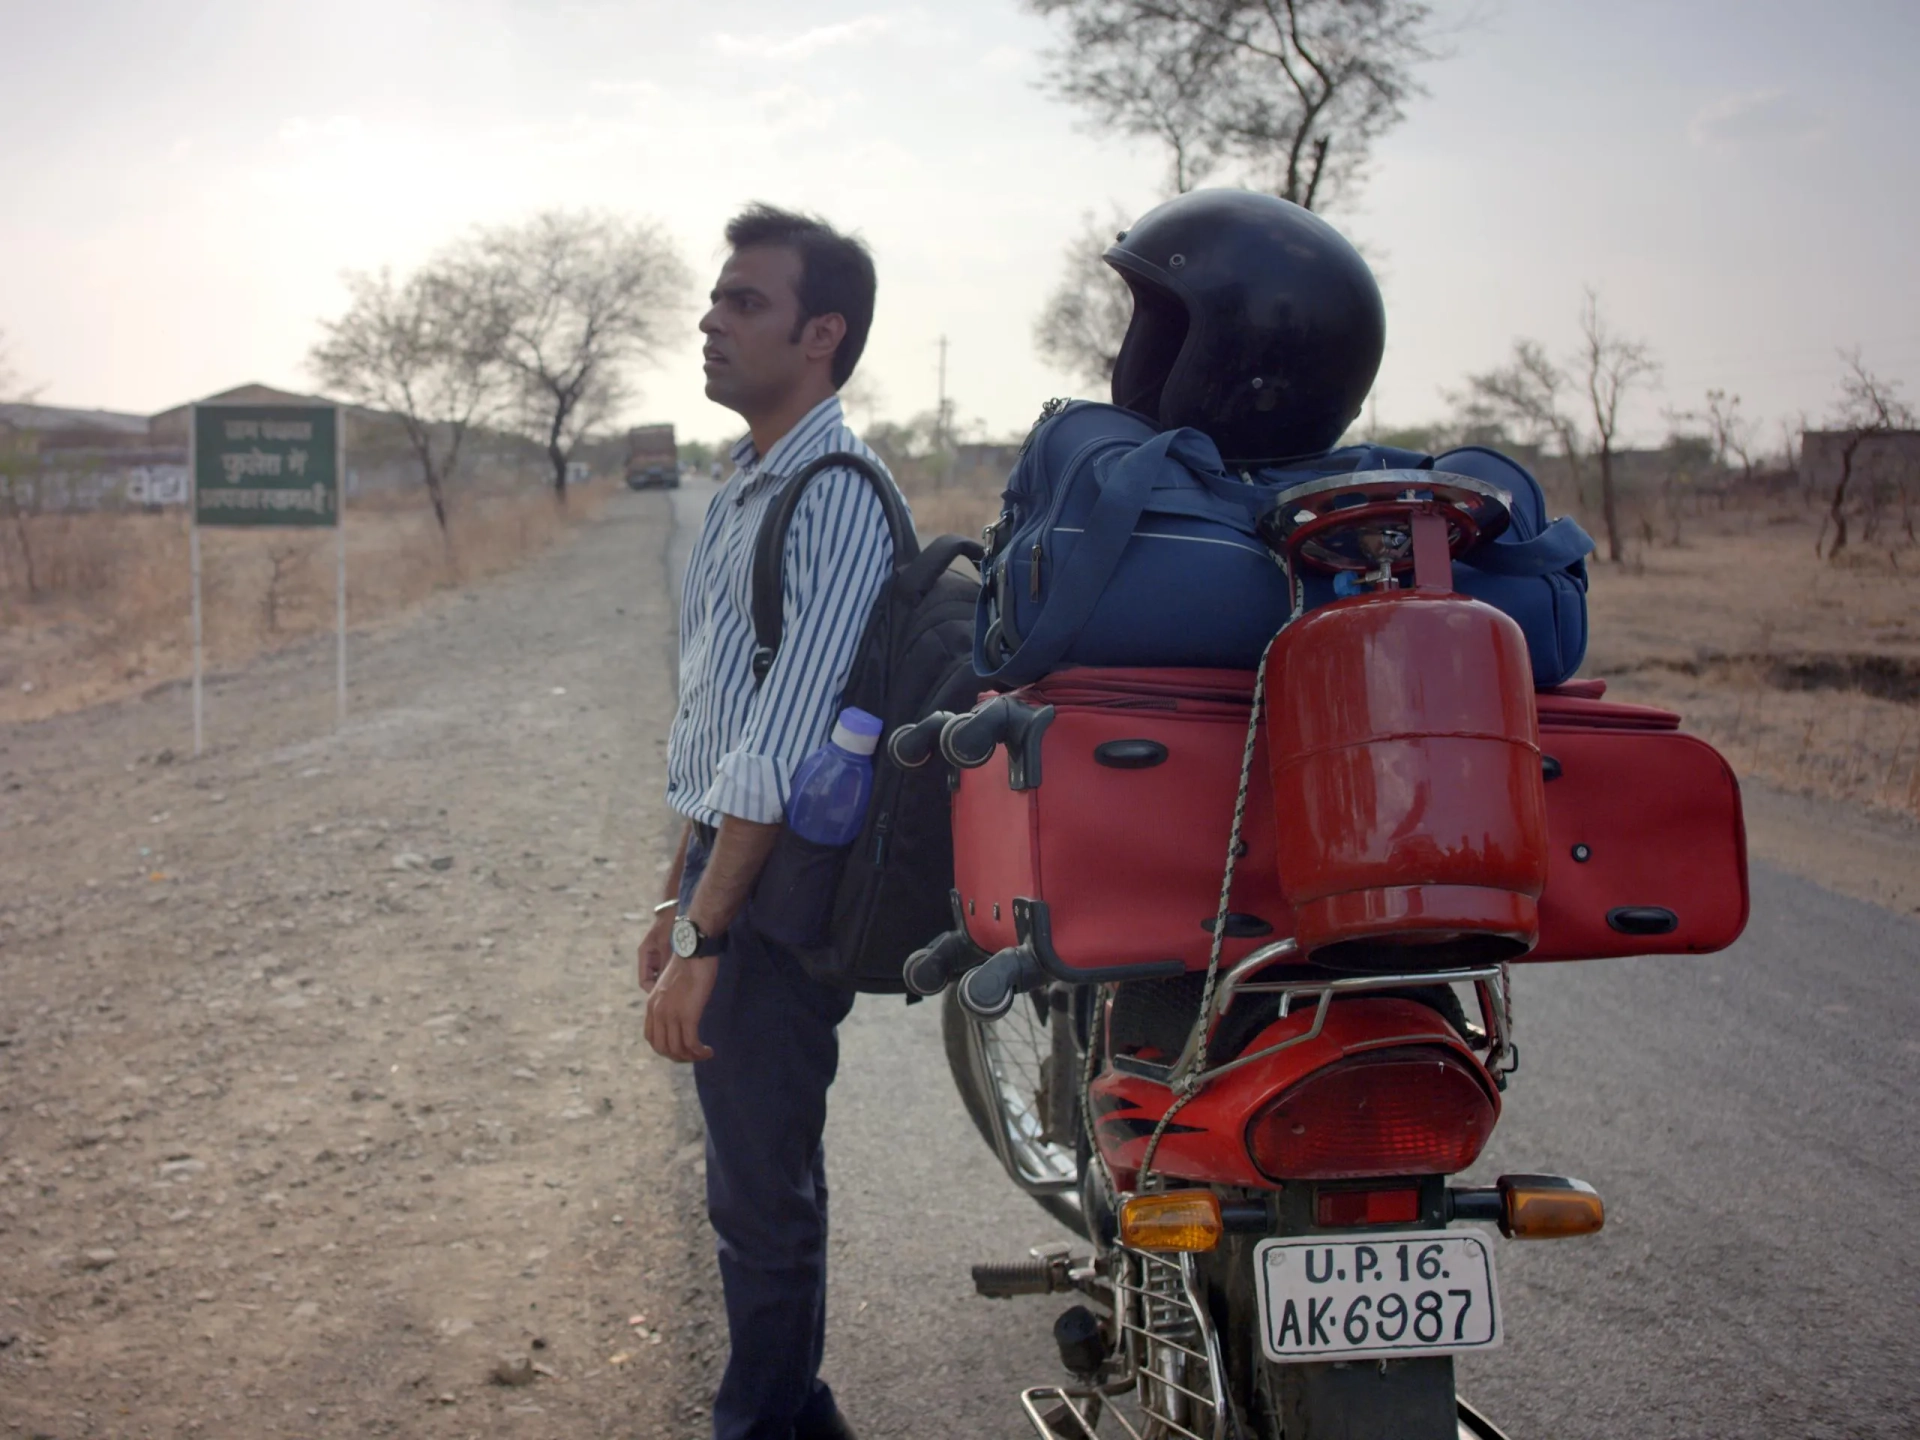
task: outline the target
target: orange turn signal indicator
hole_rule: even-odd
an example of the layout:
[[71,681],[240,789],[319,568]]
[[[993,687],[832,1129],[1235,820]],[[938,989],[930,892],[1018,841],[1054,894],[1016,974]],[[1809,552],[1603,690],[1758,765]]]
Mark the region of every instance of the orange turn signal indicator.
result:
[[1122,1244],[1133,1249],[1157,1252],[1203,1252],[1215,1249],[1224,1231],[1220,1202],[1212,1191],[1195,1189],[1130,1196],[1122,1202],[1119,1212],[1119,1236]]
[[1566,1177],[1542,1175],[1501,1176],[1498,1185],[1503,1207],[1502,1232],[1513,1239],[1556,1239],[1596,1233],[1604,1227],[1605,1204],[1592,1187],[1582,1181]]

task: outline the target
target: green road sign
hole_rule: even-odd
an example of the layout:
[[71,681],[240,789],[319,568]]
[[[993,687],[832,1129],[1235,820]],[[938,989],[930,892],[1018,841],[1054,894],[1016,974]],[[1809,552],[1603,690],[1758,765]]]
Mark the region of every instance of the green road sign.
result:
[[196,523],[205,526],[336,526],[339,522],[339,410],[330,406],[270,405],[202,405],[194,410],[192,441]]

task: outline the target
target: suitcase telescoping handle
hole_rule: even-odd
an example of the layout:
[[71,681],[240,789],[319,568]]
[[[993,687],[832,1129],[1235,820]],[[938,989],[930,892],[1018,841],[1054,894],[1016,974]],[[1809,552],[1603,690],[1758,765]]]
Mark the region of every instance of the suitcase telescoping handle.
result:
[[981,1019],[997,1020],[1009,1012],[1018,994],[1044,984],[1049,976],[1036,956],[1024,946],[1015,946],[1001,951],[983,963],[966,972],[959,982],[959,1000],[964,1008]]
[[896,730],[888,743],[888,753],[894,764],[906,769],[916,768],[930,760],[936,747],[948,763],[962,770],[982,767],[1003,743],[1008,748],[1010,784],[1017,791],[1039,785],[1041,740],[1055,713],[1053,705],[1031,706],[1013,695],[999,695],[972,712],[957,715],[938,711],[915,723]]
[[932,756],[939,744],[941,733],[945,726],[957,717],[951,712],[935,711],[915,723],[897,728],[888,741],[888,754],[895,765],[903,769],[915,769],[925,764]]
[[991,1020],[1005,1016],[1019,993],[1039,987],[1049,979],[1044,966],[1025,944],[1005,949],[987,958],[962,929],[946,932],[907,958],[902,971],[903,982],[910,993],[927,998],[940,993],[958,977],[961,1006],[980,1018]]
[[902,979],[908,992],[925,998],[939,994],[959,975],[980,963],[986,953],[975,945],[964,929],[956,929],[942,934],[926,946],[912,953],[903,964]]

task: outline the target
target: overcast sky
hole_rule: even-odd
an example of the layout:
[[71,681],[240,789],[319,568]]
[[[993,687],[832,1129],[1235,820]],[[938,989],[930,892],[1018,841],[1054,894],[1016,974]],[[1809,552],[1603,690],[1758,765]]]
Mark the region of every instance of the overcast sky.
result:
[[[816,210],[867,237],[880,265],[879,315],[864,365],[895,418],[933,405],[939,336],[950,337],[949,389],[961,413],[1003,433],[1023,430],[1045,397],[1072,389],[1033,355],[1030,326],[1084,211],[1144,210],[1164,183],[1163,157],[1149,145],[1093,135],[1036,88],[1049,29],[1008,0],[916,5],[873,0],[549,3],[502,0],[349,0],[339,3],[0,0],[0,320],[15,366],[52,403],[151,411],[251,379],[301,389],[319,321],[342,307],[344,269],[412,265],[474,223],[508,221],[550,206],[600,206],[661,221],[707,286],[726,216],[752,198]],[[1381,146],[1359,199],[1331,217],[1368,248],[1388,297],[1389,349],[1374,400],[1383,425],[1436,417],[1461,374],[1499,362],[1518,334],[1569,349],[1585,283],[1622,331],[1648,340],[1664,363],[1663,387],[1632,415],[1640,439],[1663,434],[1660,406],[1696,406],[1710,385],[1737,391],[1765,425],[1831,406],[1840,347],[1861,346],[1871,367],[1920,391],[1920,101],[1915,100],[1920,8],[1914,1],[1480,0],[1423,79],[1430,92]],[[738,423],[704,399],[690,311],[686,343],[641,379],[645,398],[630,419],[673,419],[691,437],[731,436]]]

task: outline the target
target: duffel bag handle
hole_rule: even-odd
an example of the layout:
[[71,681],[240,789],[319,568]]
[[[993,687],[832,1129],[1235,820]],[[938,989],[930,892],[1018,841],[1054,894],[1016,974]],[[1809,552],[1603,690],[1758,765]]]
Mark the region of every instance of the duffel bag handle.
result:
[[1216,446],[1200,431],[1184,428],[1158,434],[1115,462],[1106,474],[1077,544],[1057,571],[1043,607],[1017,649],[998,664],[988,659],[980,629],[976,627],[974,666],[977,674],[1001,686],[1028,684],[1050,672],[1063,659],[1098,604],[1147,506],[1156,480],[1170,460],[1182,466],[1201,485],[1221,500],[1254,512],[1263,491],[1227,477]]
[[1579,524],[1569,517],[1563,516],[1551,522],[1539,535],[1523,541],[1507,541],[1499,538],[1480,545],[1460,557],[1460,562],[1488,574],[1521,577],[1538,577],[1569,568],[1594,551],[1595,543]]

